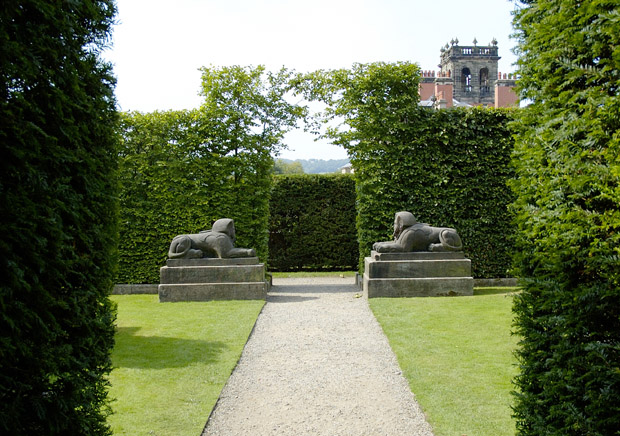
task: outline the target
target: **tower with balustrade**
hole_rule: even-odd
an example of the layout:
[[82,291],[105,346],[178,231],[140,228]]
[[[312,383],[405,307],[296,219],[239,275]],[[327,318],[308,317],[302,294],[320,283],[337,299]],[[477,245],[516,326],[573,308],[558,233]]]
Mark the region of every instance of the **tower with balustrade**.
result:
[[495,82],[498,77],[498,59],[499,61],[497,42],[494,38],[488,46],[478,46],[478,41],[474,38],[472,46],[460,46],[458,39],[454,39],[441,48],[441,54],[439,67],[442,76],[453,78],[453,98],[459,102],[477,106],[493,106],[495,102]]

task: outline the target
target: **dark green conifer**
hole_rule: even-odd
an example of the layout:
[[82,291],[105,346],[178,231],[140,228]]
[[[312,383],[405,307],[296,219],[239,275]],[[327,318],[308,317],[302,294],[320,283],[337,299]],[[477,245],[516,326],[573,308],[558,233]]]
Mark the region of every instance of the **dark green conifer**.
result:
[[99,59],[100,50],[107,43],[115,9],[113,0],[73,1],[24,0],[3,2],[0,10],[0,435],[101,435],[111,433],[105,421],[108,410],[106,399],[106,376],[111,368],[109,353],[113,345],[114,310],[107,296],[113,283],[114,250],[116,245],[115,124],[114,79],[108,66]]
[[517,122],[518,136],[515,158],[517,177],[513,185],[517,200],[514,207],[519,227],[517,273],[523,279],[524,291],[515,301],[516,331],[522,338],[518,354],[520,365],[514,411],[519,435],[620,435],[620,19],[617,0],[522,0],[514,21],[519,41],[519,87],[522,96],[532,102]]

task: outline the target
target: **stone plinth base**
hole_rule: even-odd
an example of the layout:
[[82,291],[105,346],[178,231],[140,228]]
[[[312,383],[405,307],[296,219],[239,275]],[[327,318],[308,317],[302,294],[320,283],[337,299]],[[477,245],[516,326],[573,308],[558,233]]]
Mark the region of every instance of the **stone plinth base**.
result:
[[473,277],[471,277],[471,261],[465,258],[462,252],[444,252],[378,253],[373,251],[370,257],[365,258],[365,267],[363,281],[363,291],[366,298],[385,297],[415,297],[473,295]]
[[160,268],[160,283],[158,290],[160,302],[195,301],[226,300],[244,300],[265,299],[269,283],[265,281],[264,264],[258,263],[258,258],[224,259],[213,259],[209,258],[195,259],[171,259],[167,261],[167,266]]
[[160,284],[158,290],[160,302],[200,301],[223,300],[263,300],[266,298],[267,286],[267,282],[256,282],[252,283],[220,283],[198,284]]

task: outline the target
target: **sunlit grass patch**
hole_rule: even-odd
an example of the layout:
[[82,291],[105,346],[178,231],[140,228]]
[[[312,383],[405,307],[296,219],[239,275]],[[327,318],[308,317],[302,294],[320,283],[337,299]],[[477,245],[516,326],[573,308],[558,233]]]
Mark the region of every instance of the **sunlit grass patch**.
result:
[[223,387],[235,366],[264,302],[260,301],[231,301],[172,303],[159,303],[157,295],[120,295],[111,297],[118,305],[116,344],[112,354],[114,369],[110,376],[110,397],[114,399],[112,406],[115,413],[108,419],[115,435],[196,436],[200,433]]
[[413,392],[424,410],[437,436],[515,436],[515,426],[511,416],[511,400],[512,380],[517,370],[513,352],[516,347],[517,338],[511,336],[512,312],[512,294],[517,288],[477,288],[473,297],[387,299],[370,299],[370,305],[387,336]]

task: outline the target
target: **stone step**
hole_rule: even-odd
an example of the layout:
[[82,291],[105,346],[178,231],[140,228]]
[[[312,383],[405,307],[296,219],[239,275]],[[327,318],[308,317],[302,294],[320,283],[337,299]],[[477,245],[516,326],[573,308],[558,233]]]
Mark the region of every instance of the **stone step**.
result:
[[200,266],[220,266],[243,265],[253,265],[259,263],[259,257],[246,257],[244,258],[206,258],[184,259],[186,258],[178,259],[168,259],[166,262],[166,266],[171,267]]
[[200,301],[223,300],[265,300],[269,283],[262,281],[258,282],[217,283],[164,284],[160,284],[158,288],[160,302]]
[[445,296],[469,296],[473,295],[473,289],[474,279],[471,277],[460,277],[440,278],[436,277],[428,278],[382,278],[376,279],[370,278],[365,273],[363,283],[363,290],[365,297],[369,298],[392,297],[396,298],[405,297],[422,297]]
[[254,265],[238,265],[216,266],[194,266],[172,267],[165,266],[160,269],[160,284],[167,284],[213,283],[244,282],[260,282],[264,281],[264,264],[256,264]]
[[366,258],[365,263],[365,272],[371,279],[378,278],[420,278],[443,277],[467,277],[471,275],[471,261],[467,259],[422,260],[384,261],[375,261],[370,258]]

